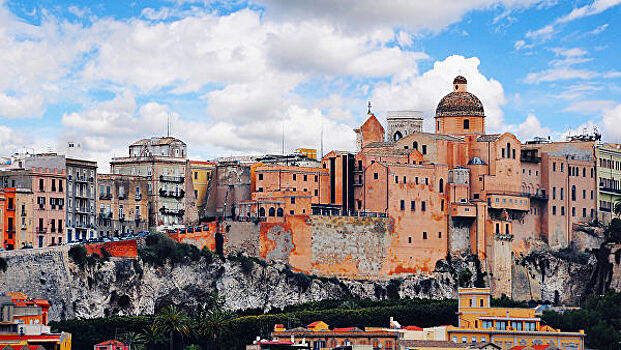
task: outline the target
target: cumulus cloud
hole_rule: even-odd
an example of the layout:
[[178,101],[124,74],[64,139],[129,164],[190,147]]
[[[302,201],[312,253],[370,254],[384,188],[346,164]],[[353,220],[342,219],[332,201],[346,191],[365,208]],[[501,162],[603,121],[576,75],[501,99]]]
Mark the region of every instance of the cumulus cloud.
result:
[[423,111],[425,119],[425,125],[429,131],[433,129],[433,119],[437,105],[442,97],[452,91],[452,82],[456,75],[464,75],[468,81],[468,91],[476,95],[483,103],[486,115],[486,126],[489,131],[495,131],[500,130],[503,123],[503,112],[501,108],[506,102],[502,85],[494,79],[485,77],[478,69],[480,62],[477,57],[467,58],[457,55],[453,55],[441,61],[436,61],[432,69],[403,81],[377,84],[372,93],[373,108],[383,114],[386,110],[393,110],[410,109]]
[[545,138],[553,133],[549,127],[543,127],[541,123],[537,117],[533,114],[528,114],[527,118],[520,124],[515,128],[510,129],[516,129],[517,136],[522,142],[533,139],[535,137],[541,137]]
[[612,108],[609,109],[603,113],[602,123],[604,127],[604,135],[609,141],[614,142],[621,143],[621,128],[618,126],[621,125],[621,103]]
[[340,23],[341,26],[350,30],[360,31],[382,27],[400,27],[415,32],[426,30],[437,32],[458,21],[462,16],[471,11],[499,7],[509,11],[528,7],[545,2],[540,0],[471,0],[432,2],[401,0],[392,1],[388,4],[374,0],[348,0],[342,1],[320,0],[315,1],[295,0],[286,1],[268,0],[257,0],[267,8],[266,15],[270,18],[282,19],[291,18],[299,20],[308,19],[318,20],[333,23]]

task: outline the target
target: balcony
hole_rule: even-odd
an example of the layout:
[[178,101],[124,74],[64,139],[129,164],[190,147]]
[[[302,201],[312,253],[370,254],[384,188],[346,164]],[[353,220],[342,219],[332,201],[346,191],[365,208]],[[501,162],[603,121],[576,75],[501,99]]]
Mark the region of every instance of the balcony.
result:
[[86,191],[76,191],[75,193],[75,197],[83,198],[88,199],[89,197],[88,192]]
[[140,201],[142,198],[143,197],[139,194],[136,194],[134,198],[135,201]]
[[185,211],[183,210],[185,209],[179,209],[167,208],[164,207],[160,208],[160,213],[168,215],[183,216]]
[[99,217],[103,219],[108,219],[112,218],[112,212],[99,212]]
[[607,186],[601,186],[600,184],[599,190],[606,193],[616,195],[621,194],[621,189],[617,189]]
[[101,194],[100,192],[99,199],[110,200],[112,197],[112,195],[108,193],[109,194]]
[[528,193],[524,192],[523,191],[522,196],[537,200],[548,200],[548,196],[544,193],[539,193],[541,192],[535,193]]
[[164,175],[160,175],[160,181],[178,183],[183,183],[184,181],[184,176],[174,176]]
[[163,189],[160,189],[159,193],[161,197],[181,198],[183,198],[185,194],[184,190],[174,191],[167,191]]
[[514,235],[513,234],[509,234],[495,233],[494,236],[495,239],[497,240],[512,241],[514,237]]
[[85,176],[76,176],[75,180],[76,182],[80,182],[87,183],[89,178],[88,178]]
[[5,210],[9,211],[15,211],[15,207],[10,207]]
[[127,199],[127,195],[123,194],[121,195],[119,195],[118,198],[119,200],[123,200]]
[[36,228],[37,233],[42,234],[47,233],[47,227],[37,227],[37,230]]
[[75,210],[77,213],[81,213],[88,214],[90,211],[90,209],[86,207],[83,207],[77,206],[76,205]]
[[475,218],[477,214],[476,210],[476,206],[471,204],[465,203],[451,203],[450,207],[452,217],[458,217]]
[[599,210],[603,212],[610,212],[608,213],[612,212],[612,209],[607,207],[600,207]]

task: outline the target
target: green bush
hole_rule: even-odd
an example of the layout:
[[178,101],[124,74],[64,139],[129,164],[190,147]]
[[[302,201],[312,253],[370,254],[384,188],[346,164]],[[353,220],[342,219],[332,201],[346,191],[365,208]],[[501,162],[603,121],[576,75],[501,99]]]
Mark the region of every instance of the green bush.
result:
[[68,252],[69,257],[74,261],[74,263],[83,268],[87,263],[88,254],[86,249],[83,245],[79,244],[81,245],[75,245],[70,248]]

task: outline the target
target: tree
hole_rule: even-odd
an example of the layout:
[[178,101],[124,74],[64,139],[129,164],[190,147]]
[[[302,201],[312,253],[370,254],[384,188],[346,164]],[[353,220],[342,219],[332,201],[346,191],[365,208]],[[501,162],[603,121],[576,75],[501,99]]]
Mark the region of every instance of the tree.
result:
[[190,320],[186,312],[182,310],[178,310],[175,305],[170,305],[160,311],[155,318],[154,323],[155,330],[169,335],[169,349],[173,350],[174,346],[174,334],[187,335],[189,334],[190,328],[189,324]]
[[206,337],[209,342],[215,342],[217,338],[227,333],[228,333],[229,320],[232,318],[232,314],[228,312],[219,310],[211,310],[204,313],[196,320],[196,324],[193,327],[197,336]]
[[145,344],[147,345],[147,349],[152,349],[153,346],[156,345],[160,344],[165,343],[165,338],[160,332],[156,330],[154,326],[152,325],[151,327],[147,327],[143,329],[142,334],[145,340]]
[[144,334],[133,332],[132,331],[123,333],[119,336],[119,340],[129,346],[129,350],[140,350],[144,349],[144,346],[146,342],[146,338]]
[[615,200],[613,210],[614,213],[618,218],[621,214],[621,198],[619,198]]

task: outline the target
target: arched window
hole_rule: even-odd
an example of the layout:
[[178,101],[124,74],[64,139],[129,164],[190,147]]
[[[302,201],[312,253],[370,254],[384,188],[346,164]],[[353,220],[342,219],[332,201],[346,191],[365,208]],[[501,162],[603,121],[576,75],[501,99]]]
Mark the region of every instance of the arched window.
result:
[[576,187],[574,184],[571,189],[571,195],[572,201],[575,201],[576,199]]
[[278,208],[277,211],[277,216],[279,217],[283,217],[284,213],[284,210],[282,208]]
[[403,137],[402,133],[399,131],[395,132],[395,133],[393,137],[394,141],[397,141]]
[[265,208],[260,208],[259,211],[259,216],[261,217],[265,217]]
[[275,215],[275,208],[273,207],[272,206],[269,210],[269,215],[270,217],[274,217]]
[[439,182],[439,193],[444,193],[444,183],[443,179],[440,179]]
[[510,153],[511,148],[510,143],[507,143],[506,148],[507,159],[508,158],[510,158],[511,152]]
[[413,143],[413,149],[418,150],[418,143],[419,142],[415,141]]

